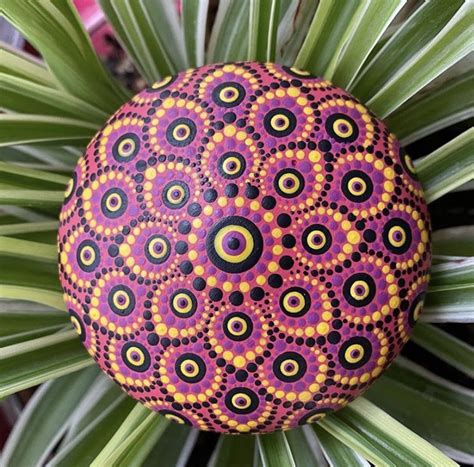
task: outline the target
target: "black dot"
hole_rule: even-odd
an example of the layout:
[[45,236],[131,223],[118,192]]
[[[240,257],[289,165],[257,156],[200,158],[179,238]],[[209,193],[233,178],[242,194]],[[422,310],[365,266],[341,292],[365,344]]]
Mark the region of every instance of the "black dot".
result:
[[262,200],[262,204],[263,208],[269,210],[273,209],[276,205],[276,199],[272,196],[265,196]]
[[324,152],[326,152],[330,151],[332,147],[331,143],[327,140],[321,140],[318,144],[319,149]]
[[216,200],[218,195],[216,190],[214,189],[209,189],[204,193],[204,197],[205,201],[210,202],[212,202]]
[[178,231],[182,234],[188,234],[191,230],[191,225],[189,221],[183,220],[178,225]]
[[228,112],[224,114],[223,118],[226,123],[231,123],[235,121],[236,119],[236,114],[233,112]]
[[256,287],[252,289],[250,293],[250,296],[253,300],[257,301],[261,300],[264,296],[265,294],[263,289],[259,287]]
[[283,236],[282,241],[283,246],[287,248],[293,248],[296,244],[296,240],[294,236],[289,234]]
[[273,288],[280,288],[283,282],[282,277],[278,274],[271,274],[268,279],[268,281],[269,285]]
[[225,195],[230,198],[235,198],[233,197],[237,196],[239,190],[237,185],[233,183],[229,183],[225,188]]
[[292,257],[288,256],[282,256],[279,262],[280,265],[284,270],[288,270],[292,268],[294,264],[294,261]]
[[232,305],[237,306],[241,305],[243,302],[243,295],[241,292],[237,291],[233,292],[232,292],[229,297],[229,300]]
[[108,248],[108,252],[111,257],[116,257],[119,253],[119,249],[116,245],[112,245]]
[[279,214],[277,218],[277,222],[279,226],[285,228],[291,225],[291,217],[287,214]]
[[245,196],[250,199],[254,199],[258,197],[259,193],[259,192],[258,188],[251,185],[248,185],[245,191]]
[[238,370],[235,375],[236,379],[240,382],[244,382],[247,378],[248,377],[248,373],[244,370]]
[[179,267],[181,272],[184,274],[190,274],[193,270],[193,266],[191,262],[189,261],[183,261],[185,262],[181,263]]
[[193,286],[195,289],[196,290],[200,291],[204,289],[206,285],[206,283],[204,279],[200,278],[196,278],[193,282]]
[[376,234],[374,230],[368,229],[363,234],[364,240],[368,242],[372,242],[375,241],[376,237]]
[[200,215],[202,210],[201,206],[197,203],[191,203],[188,207],[188,214],[191,216],[195,217]]
[[147,340],[150,345],[157,345],[159,342],[159,337],[156,333],[152,333],[147,336]]
[[222,291],[218,288],[212,288],[209,292],[209,297],[214,301],[218,301],[222,299],[223,295]]
[[182,241],[178,241],[176,244],[175,249],[178,254],[183,254],[187,252],[188,248],[188,246],[186,242]]
[[340,341],[341,335],[338,333],[340,332],[333,331],[329,333],[327,338],[330,343],[332,344],[336,344]]

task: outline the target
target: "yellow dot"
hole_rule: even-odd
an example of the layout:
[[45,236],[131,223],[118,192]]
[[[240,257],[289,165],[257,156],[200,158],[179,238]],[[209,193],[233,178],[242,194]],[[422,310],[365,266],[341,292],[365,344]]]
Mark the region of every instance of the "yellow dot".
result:
[[119,252],[121,256],[129,256],[131,252],[131,249],[129,245],[125,243],[122,243],[119,248]]
[[356,231],[350,231],[347,236],[348,240],[351,244],[355,244],[359,243],[360,239],[360,234]]
[[248,425],[240,424],[236,426],[237,431],[242,432],[246,432],[250,431],[251,428]]
[[83,199],[87,200],[91,198],[92,194],[92,190],[89,188],[85,188],[83,192]]
[[156,176],[156,172],[154,168],[153,167],[149,167],[145,172],[145,178],[149,180],[153,180]]
[[324,335],[329,331],[329,326],[327,323],[323,322],[318,324],[316,329],[319,334]]
[[100,315],[98,310],[96,308],[92,308],[89,313],[90,317],[94,320],[98,320]]
[[166,334],[167,330],[167,328],[165,324],[163,323],[159,323],[155,328],[157,334],[162,335]]
[[246,362],[245,358],[241,356],[236,356],[233,361],[234,364],[237,368],[241,368],[245,366]]
[[274,272],[278,270],[278,265],[277,263],[272,261],[273,262],[270,262],[268,266],[268,270],[271,272]]
[[311,400],[311,393],[307,391],[304,391],[299,394],[299,399],[304,402]]

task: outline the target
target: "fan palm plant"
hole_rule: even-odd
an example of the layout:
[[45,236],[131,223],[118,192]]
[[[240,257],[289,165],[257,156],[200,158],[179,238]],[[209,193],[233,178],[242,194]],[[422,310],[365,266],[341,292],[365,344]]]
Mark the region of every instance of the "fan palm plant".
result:
[[[56,271],[56,236],[58,211],[72,170],[85,145],[113,111],[128,99],[130,93],[108,74],[95,53],[70,0],[1,0],[0,12],[40,53],[42,61],[1,44],[0,77],[0,163],[0,394],[3,410],[17,420],[0,456],[1,466],[65,465],[233,465],[298,466],[323,465],[427,465],[446,466],[474,462],[474,393],[445,377],[449,374],[464,375],[457,380],[467,381],[474,376],[474,349],[435,323],[473,323],[474,317],[474,228],[467,226],[443,228],[433,232],[434,267],[424,312],[412,339],[447,370],[438,375],[405,356],[399,358],[363,397],[312,426],[261,436],[220,436],[207,434],[174,424],[136,403],[99,372],[69,324]],[[400,0],[222,0],[214,2],[207,0],[182,0],[179,13],[170,0],[101,0],[102,9],[133,64],[148,84],[175,72],[207,63],[242,60],[274,61],[311,71],[350,91],[386,122],[405,145],[422,141],[421,157],[415,163],[434,216],[440,205],[438,199],[454,191],[465,190],[465,198],[472,197],[474,170],[474,133],[467,122],[473,117],[474,75],[471,56],[474,18],[473,3],[462,0],[430,0],[423,2]],[[40,385],[23,408],[17,393]],[[431,136],[447,127],[452,138],[444,144]],[[442,212],[446,226],[460,223],[448,220],[453,208]]]

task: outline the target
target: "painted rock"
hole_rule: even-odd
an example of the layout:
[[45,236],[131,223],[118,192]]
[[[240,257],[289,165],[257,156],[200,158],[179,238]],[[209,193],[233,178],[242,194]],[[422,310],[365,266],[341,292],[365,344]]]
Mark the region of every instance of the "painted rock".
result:
[[428,211],[411,161],[384,124],[347,92],[307,73],[276,64],[240,63],[205,66],[169,77],[142,91],[118,110],[95,136],[78,164],[66,194],[60,218],[59,244],[61,281],[69,314],[86,348],[104,372],[133,397],[172,420],[206,430],[229,433],[269,432],[314,422],[329,412],[338,410],[365,391],[400,352],[420,313],[429,277],[430,255]]

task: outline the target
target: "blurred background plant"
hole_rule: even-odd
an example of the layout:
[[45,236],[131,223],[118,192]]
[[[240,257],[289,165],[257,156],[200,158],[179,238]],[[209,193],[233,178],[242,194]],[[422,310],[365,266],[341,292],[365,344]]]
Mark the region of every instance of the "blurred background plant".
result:
[[[89,0],[1,0],[0,11],[0,153],[0,466],[64,465],[257,466],[447,465],[474,464],[473,330],[474,312],[474,130],[473,3],[461,0],[353,0],[100,0],[99,5]],[[283,433],[261,436],[217,436],[173,424],[135,403],[98,370],[73,331],[65,312],[56,269],[56,237],[58,210],[70,175],[86,144],[113,111],[145,85],[178,71],[206,63],[243,60],[276,61],[313,72],[349,90],[388,124],[413,157],[425,189],[433,222],[434,266],[425,308],[411,341],[393,365],[365,395],[341,411],[324,418],[320,423]]]

